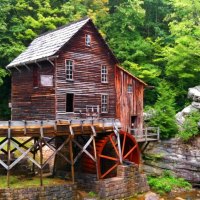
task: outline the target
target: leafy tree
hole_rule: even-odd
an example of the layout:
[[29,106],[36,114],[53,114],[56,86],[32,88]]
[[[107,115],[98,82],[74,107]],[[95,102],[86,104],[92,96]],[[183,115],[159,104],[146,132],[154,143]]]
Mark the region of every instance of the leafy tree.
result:
[[148,124],[151,126],[160,127],[161,137],[161,138],[165,139],[169,138],[173,136],[177,133],[178,130],[177,125],[175,121],[175,110],[174,105],[175,107],[175,101],[174,97],[175,95],[173,91],[171,89],[169,85],[166,81],[162,81],[157,89],[158,95],[158,99],[155,104],[154,108],[155,110],[155,114]]
[[200,13],[200,2],[197,0],[188,1],[190,0],[170,0],[171,5],[174,11],[168,15],[166,19],[168,21],[171,34],[171,41],[162,49],[161,53],[162,61],[166,67],[165,72],[168,82],[174,83],[174,90],[176,91],[178,107],[181,108],[184,106],[188,88],[199,84],[200,62]]

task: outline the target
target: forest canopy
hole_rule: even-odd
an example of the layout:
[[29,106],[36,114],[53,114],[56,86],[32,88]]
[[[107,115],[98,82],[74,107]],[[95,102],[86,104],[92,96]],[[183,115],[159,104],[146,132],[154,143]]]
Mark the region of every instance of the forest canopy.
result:
[[8,108],[8,104],[10,97],[10,74],[5,70],[5,66],[24,50],[33,39],[46,31],[54,29],[69,22],[77,20],[87,15],[91,17],[105,39],[121,63],[122,66],[154,88],[145,90],[145,105],[149,107],[154,107],[162,113],[165,104],[170,112],[168,117],[180,110],[187,104],[187,88],[199,85],[200,81],[199,75],[200,71],[200,0],[106,0],[8,0],[0,0],[0,7],[0,92],[0,119],[10,119],[10,112]]

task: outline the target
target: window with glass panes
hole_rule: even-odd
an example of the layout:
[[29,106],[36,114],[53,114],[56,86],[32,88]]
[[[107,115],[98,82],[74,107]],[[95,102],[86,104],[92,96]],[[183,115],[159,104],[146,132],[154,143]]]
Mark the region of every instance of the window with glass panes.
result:
[[133,88],[132,84],[129,84],[127,89],[128,93],[132,93],[133,92]]
[[73,70],[74,66],[73,65],[73,61],[71,60],[66,60],[65,63],[66,67],[65,65],[66,69],[66,80],[73,80]]
[[91,36],[87,34],[85,36],[85,42],[86,46],[91,46]]
[[104,83],[108,83],[108,75],[107,66],[103,65],[101,68],[101,82]]
[[105,95],[105,94],[101,96],[101,112],[103,113],[107,113],[108,111],[108,95]]

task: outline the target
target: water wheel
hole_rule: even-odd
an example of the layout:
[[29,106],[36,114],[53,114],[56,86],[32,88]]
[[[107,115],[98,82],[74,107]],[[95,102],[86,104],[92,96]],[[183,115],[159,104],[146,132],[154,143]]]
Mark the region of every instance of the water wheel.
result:
[[[116,171],[117,167],[120,163],[120,151],[121,151],[122,158],[122,162],[128,161],[133,162],[137,164],[139,164],[140,160],[140,154],[139,150],[138,145],[134,137],[130,134],[126,132],[122,131],[120,131],[120,144],[119,146],[118,143],[117,137],[114,132],[109,135],[105,136],[99,136],[95,138],[97,157],[97,167],[95,164],[96,163],[87,156],[84,156],[82,162],[82,167],[84,172],[89,173],[96,173],[96,166],[98,170],[99,178],[103,179],[104,178],[112,177],[116,176]],[[120,150],[119,152],[119,147],[120,145]]]

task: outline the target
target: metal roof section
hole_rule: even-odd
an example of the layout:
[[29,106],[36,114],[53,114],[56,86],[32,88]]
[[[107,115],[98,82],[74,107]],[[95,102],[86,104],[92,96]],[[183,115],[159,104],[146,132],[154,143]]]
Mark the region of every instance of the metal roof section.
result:
[[83,19],[73,23],[61,27],[57,29],[43,34],[43,35],[39,36],[31,42],[27,49],[23,52],[17,57],[9,64],[6,67],[7,69],[18,66],[44,60],[53,56],[79,31],[90,19],[90,18],[86,17],[88,18],[83,18]]

